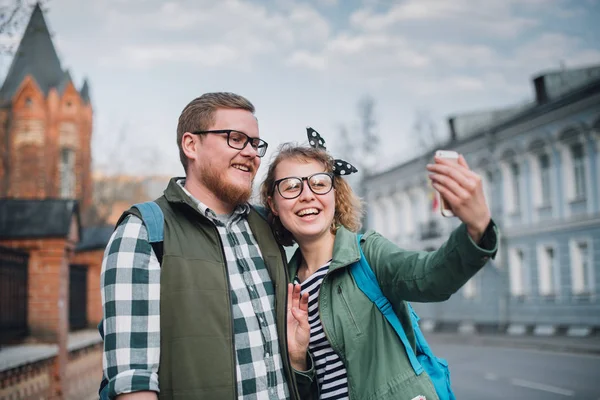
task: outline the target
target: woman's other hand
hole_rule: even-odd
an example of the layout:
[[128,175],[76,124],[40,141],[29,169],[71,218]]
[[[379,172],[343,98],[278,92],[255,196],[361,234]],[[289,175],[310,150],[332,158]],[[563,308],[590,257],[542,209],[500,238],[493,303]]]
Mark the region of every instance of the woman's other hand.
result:
[[308,320],[308,293],[301,294],[301,285],[288,283],[287,308],[287,337],[288,349],[291,362],[293,368],[298,371],[305,371],[307,368],[307,354],[310,337],[310,326]]

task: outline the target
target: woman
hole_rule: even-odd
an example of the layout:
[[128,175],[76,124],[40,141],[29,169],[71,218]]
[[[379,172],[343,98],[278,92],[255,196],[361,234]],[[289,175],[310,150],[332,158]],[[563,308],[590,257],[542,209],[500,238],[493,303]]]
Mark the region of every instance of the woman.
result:
[[[342,176],[357,170],[348,163],[333,159],[325,150],[324,141],[315,131],[308,128],[310,146],[282,145],[271,164],[261,188],[262,203],[272,212],[272,225],[282,245],[298,244],[298,249],[289,264],[290,276],[295,285],[288,290],[292,298],[288,306],[293,324],[288,324],[288,343],[293,343],[295,353],[303,355],[308,345],[317,373],[317,388],[321,399],[438,399],[428,374],[415,375],[405,350],[392,327],[375,306],[357,287],[348,267],[360,258],[356,231],[360,230],[361,203]],[[413,347],[414,337],[405,301],[427,302],[447,300],[496,253],[496,231],[484,198],[480,177],[470,171],[462,155],[457,164],[436,159],[436,163],[427,166],[434,187],[446,200],[463,223],[436,252],[404,251],[377,233],[370,230],[362,236],[361,246],[382,290],[393,306]],[[308,315],[303,309],[300,290],[309,296]]]

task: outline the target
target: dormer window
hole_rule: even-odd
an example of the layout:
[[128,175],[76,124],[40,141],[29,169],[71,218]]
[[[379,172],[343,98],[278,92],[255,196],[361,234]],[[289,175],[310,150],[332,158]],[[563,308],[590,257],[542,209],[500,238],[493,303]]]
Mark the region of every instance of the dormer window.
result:
[[33,102],[34,101],[30,98],[32,97],[27,97],[25,100],[25,106],[29,108],[32,106]]

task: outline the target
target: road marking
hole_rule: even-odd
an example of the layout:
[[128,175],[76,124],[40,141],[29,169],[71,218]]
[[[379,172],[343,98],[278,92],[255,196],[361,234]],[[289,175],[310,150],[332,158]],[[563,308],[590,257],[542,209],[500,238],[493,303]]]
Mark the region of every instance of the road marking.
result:
[[484,377],[486,380],[495,381],[497,380],[497,375],[493,373],[489,373],[489,372],[485,374]]
[[522,387],[526,388],[539,390],[570,397],[574,396],[574,391],[553,386],[538,383],[519,379],[511,379],[510,381],[513,385]]

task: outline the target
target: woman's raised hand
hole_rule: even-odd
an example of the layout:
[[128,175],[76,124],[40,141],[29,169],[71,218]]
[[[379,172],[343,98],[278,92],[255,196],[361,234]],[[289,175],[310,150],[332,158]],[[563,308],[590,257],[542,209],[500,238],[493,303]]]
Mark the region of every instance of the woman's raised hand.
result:
[[301,294],[301,286],[298,284],[294,284],[288,283],[287,308],[287,336],[288,350],[293,369],[300,371],[304,371],[308,368],[306,364],[308,347],[310,339],[310,326],[308,320],[308,293]]

